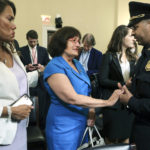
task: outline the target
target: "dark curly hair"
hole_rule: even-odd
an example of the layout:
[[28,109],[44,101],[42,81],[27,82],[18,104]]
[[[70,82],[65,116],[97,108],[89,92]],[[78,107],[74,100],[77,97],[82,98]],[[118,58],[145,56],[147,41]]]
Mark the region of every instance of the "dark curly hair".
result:
[[79,31],[80,30],[78,30],[75,28],[70,26],[66,26],[62,28],[55,32],[52,36],[48,45],[48,51],[51,56],[52,57],[61,56],[66,48],[67,47],[67,43],[68,39],[72,38],[76,36],[80,37],[78,38],[81,39],[81,35]]

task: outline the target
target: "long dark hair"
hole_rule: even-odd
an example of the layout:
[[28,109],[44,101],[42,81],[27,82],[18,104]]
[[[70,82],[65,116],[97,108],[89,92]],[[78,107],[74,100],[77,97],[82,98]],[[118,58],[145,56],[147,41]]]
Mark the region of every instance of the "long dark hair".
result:
[[[130,28],[129,28],[125,25],[121,25],[119,26],[115,29],[113,33],[110,41],[108,45],[106,53],[111,52],[109,53],[113,53],[120,52],[120,56],[119,61],[121,61],[122,54],[122,50],[123,40],[128,33],[128,32]],[[126,51],[126,54],[128,61],[135,59],[135,57],[134,59],[132,53],[128,52],[130,51]]]
[[16,9],[15,5],[12,1],[6,0],[0,0],[0,14],[3,12],[6,7],[6,6],[10,6],[12,9],[15,17],[16,13]]
[[[8,0],[0,0],[0,14],[3,13],[3,12],[7,6],[10,6],[12,9],[15,17],[16,13],[16,9],[15,5],[12,1]],[[10,46],[11,51],[14,52],[14,43],[12,42],[8,42],[8,43]],[[0,43],[3,49],[7,50],[6,45],[6,43],[2,41]]]

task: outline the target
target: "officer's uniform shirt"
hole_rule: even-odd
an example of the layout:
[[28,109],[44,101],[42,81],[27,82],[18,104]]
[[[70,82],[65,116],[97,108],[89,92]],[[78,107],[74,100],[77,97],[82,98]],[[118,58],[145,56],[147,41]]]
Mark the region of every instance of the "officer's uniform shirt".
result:
[[[135,72],[132,83],[132,92],[134,96],[135,97],[132,97],[128,104],[133,111],[139,115],[144,117],[146,114],[146,117],[148,112],[149,116],[150,119],[150,47],[145,46],[142,52],[142,56],[140,57],[136,67]],[[140,98],[141,103],[136,101],[139,101]],[[147,103],[148,105],[148,106],[146,105]]]
[[135,113],[135,120],[132,135],[132,140],[136,141],[136,143],[139,149],[141,149],[146,150],[150,148],[150,142],[146,142],[146,140],[150,139],[150,44],[149,46],[145,46],[142,52],[142,56],[140,57],[136,67],[135,72],[132,83],[132,87],[131,89],[134,96],[132,97],[131,98],[128,103],[129,109],[130,110]]

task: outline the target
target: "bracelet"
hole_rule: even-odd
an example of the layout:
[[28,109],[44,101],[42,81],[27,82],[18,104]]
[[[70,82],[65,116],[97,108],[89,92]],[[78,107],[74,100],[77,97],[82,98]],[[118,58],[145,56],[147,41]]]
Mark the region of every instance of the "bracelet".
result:
[[11,113],[12,115],[11,107],[10,106],[6,106],[7,108],[8,115],[8,119],[11,120]]

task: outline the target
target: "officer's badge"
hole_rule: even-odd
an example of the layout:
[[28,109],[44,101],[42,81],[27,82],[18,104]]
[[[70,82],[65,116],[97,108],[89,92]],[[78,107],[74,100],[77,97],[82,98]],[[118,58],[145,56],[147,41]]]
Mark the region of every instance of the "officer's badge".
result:
[[149,60],[146,65],[145,68],[146,71],[150,71],[150,60]]

